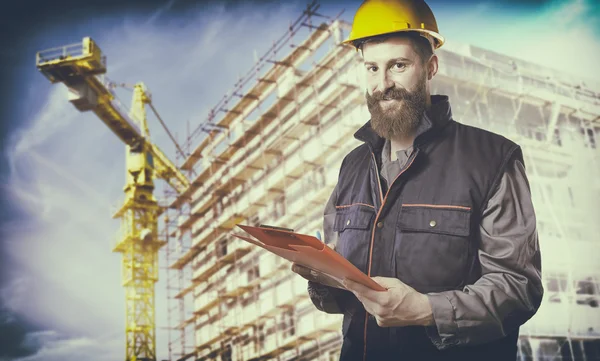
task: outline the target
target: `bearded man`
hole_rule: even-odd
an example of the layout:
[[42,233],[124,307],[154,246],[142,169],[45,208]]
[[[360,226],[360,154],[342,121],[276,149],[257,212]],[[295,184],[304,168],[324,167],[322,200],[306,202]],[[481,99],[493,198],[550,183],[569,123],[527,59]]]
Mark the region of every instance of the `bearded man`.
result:
[[322,312],[343,314],[341,361],[430,360],[516,360],[519,327],[535,314],[542,300],[541,265],[535,215],[521,149],[517,144],[498,134],[462,124],[453,118],[448,96],[430,95],[430,83],[439,68],[435,52],[444,42],[430,8],[422,0],[367,0],[357,11],[348,42],[361,52],[367,77],[367,105],[372,118],[353,135],[364,143],[346,155],[341,165],[338,181],[325,208],[324,217],[325,242],[388,291],[378,292],[350,280],[344,280],[345,290],[328,286],[326,279],[306,277],[310,272],[298,272],[309,279],[308,289],[312,302]]

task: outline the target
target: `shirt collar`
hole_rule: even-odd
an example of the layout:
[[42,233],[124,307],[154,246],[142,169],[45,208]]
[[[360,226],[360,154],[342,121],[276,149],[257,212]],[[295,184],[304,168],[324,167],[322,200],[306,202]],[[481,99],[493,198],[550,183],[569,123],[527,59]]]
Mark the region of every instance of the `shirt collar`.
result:
[[[382,153],[382,163],[385,164],[391,162],[391,142],[389,139],[385,139],[385,142],[383,146]],[[412,151],[413,147],[414,146],[411,146],[406,149],[396,151],[397,159],[401,159],[404,157],[408,157]]]

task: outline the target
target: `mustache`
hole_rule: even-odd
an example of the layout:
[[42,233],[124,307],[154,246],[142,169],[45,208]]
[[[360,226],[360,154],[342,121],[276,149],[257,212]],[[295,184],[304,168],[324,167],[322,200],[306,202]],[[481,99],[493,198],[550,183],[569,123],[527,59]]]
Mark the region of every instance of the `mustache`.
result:
[[397,100],[409,98],[411,94],[410,92],[403,88],[399,88],[393,87],[395,88],[390,88],[383,91],[377,91],[370,95],[367,93],[368,98],[373,101],[390,100],[395,99]]

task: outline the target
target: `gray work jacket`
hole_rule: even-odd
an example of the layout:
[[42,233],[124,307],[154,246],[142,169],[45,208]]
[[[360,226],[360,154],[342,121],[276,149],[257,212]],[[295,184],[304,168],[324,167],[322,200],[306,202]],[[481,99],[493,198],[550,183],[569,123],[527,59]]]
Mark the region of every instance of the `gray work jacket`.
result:
[[[487,347],[496,348],[495,354],[516,358],[516,338],[518,327],[533,315],[539,306],[543,292],[541,281],[541,265],[534,209],[519,147],[503,137],[455,122],[452,118],[447,97],[434,96],[432,109],[424,115],[414,147],[397,152],[398,161],[390,161],[389,142],[375,135],[368,123],[355,135],[366,143],[352,152],[345,158],[338,182],[325,209],[324,220],[325,242],[337,244],[336,249],[364,272],[374,276],[396,277],[428,296],[436,326],[381,329],[370,316],[361,322],[351,321],[366,312],[351,293],[309,282],[309,293],[316,307],[327,313],[344,313],[344,345],[342,351],[342,360],[371,359],[398,349],[415,357],[426,355],[448,359],[450,354],[464,359],[480,357],[475,355]],[[389,226],[377,231],[373,223],[384,220]],[[435,217],[439,223],[436,229],[428,225]],[[381,197],[372,189],[380,187]],[[427,349],[425,338],[432,347]],[[362,348],[361,357],[355,356]],[[432,263],[423,268],[422,263]]]

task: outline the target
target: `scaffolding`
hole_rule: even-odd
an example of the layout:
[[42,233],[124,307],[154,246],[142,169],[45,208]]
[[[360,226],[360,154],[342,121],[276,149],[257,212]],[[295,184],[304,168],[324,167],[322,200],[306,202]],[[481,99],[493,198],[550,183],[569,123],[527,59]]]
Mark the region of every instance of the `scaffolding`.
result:
[[[236,223],[282,225],[303,233],[313,233],[321,228],[323,207],[336,181],[343,156],[360,143],[351,136],[369,117],[364,101],[361,59],[357,52],[339,43],[351,24],[318,14],[318,5],[312,2],[276,43],[211,111],[207,120],[187,135],[185,148],[188,156],[181,164],[192,184],[184,193],[172,197],[164,228],[167,245],[169,309],[169,360],[338,360],[341,343],[341,316],[325,314],[316,310],[308,297],[305,280],[291,272],[288,262],[231,236]],[[542,249],[546,293],[539,313],[522,327],[519,348],[520,360],[600,360],[599,268],[591,256],[598,246],[593,242],[599,232],[600,164],[598,148],[600,121],[600,88],[546,68],[467,45],[453,48],[448,45],[438,51],[440,67],[432,85],[432,94],[449,94],[455,120],[504,135],[522,145],[535,206]],[[323,23],[312,24],[315,18]]]

